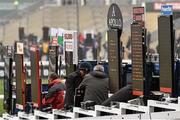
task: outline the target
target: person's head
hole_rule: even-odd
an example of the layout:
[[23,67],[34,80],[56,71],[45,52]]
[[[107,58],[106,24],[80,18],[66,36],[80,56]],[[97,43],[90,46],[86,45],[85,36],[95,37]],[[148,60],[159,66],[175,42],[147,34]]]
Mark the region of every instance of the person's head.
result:
[[56,79],[58,79],[58,75],[55,73],[51,73],[49,77],[49,80],[50,82]]
[[88,62],[81,62],[79,66],[79,70],[81,74],[82,77],[86,74],[90,72],[92,68],[91,64]]
[[97,71],[104,72],[104,67],[101,65],[96,65],[93,69],[93,71]]

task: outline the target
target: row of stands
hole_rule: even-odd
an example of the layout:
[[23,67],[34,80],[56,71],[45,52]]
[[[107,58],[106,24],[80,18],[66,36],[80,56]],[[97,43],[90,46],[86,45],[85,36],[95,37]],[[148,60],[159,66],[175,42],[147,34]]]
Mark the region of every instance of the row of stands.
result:
[[[176,99],[178,101],[177,103],[173,103],[169,102],[169,100],[163,102],[152,100],[148,100],[148,105],[146,106],[139,105],[132,103],[131,104],[132,100],[128,103],[118,102],[110,107],[107,107],[99,105],[95,105],[94,110],[89,110],[76,107],[73,108],[73,112],[61,110],[58,110],[54,109],[52,113],[42,112],[38,110],[34,110],[34,114],[27,114],[23,112],[18,112],[18,116],[11,116],[7,114],[3,114],[3,119],[13,120],[18,119],[36,120],[37,119],[47,119],[49,120],[60,119],[103,119],[110,120],[117,119],[121,120],[126,119],[135,119],[139,120],[144,119],[179,119],[180,117],[180,98]],[[164,111],[158,112],[156,110],[157,107],[162,109]]]

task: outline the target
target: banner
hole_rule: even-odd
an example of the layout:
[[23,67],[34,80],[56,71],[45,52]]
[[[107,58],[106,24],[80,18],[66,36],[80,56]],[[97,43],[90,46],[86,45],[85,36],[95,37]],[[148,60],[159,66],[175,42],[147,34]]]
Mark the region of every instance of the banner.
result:
[[59,45],[63,46],[63,33],[64,29],[60,28],[50,28],[49,37],[50,35],[50,43],[53,45]]

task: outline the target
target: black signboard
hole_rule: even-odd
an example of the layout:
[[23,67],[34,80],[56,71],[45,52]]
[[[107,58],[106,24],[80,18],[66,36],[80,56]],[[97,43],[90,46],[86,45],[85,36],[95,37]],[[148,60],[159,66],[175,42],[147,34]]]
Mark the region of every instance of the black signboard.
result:
[[110,91],[113,93],[117,91],[121,88],[121,82],[122,84],[121,79],[122,81],[121,76],[121,62],[120,49],[121,51],[120,46],[119,34],[118,30],[109,30],[108,33],[108,56],[109,72],[109,76],[110,80],[109,83],[110,87]]
[[30,54],[31,68],[31,90],[32,102],[34,107],[39,108],[41,104],[41,82],[39,72],[39,51],[36,46],[31,46],[30,50]]
[[12,84],[11,86],[12,80],[12,62],[13,64],[12,58],[6,57],[5,59],[4,74],[4,100],[3,105],[5,110],[6,110],[9,114],[11,110],[12,96]]
[[171,93],[172,91],[174,76],[174,47],[173,30],[173,21],[172,16],[160,16],[158,19],[158,29],[159,51],[160,69],[160,91],[165,92]]
[[119,8],[117,4],[113,3],[113,5],[112,3],[108,11],[107,20],[107,24],[109,29],[119,29],[121,31],[120,34],[120,36],[123,29],[123,20],[121,10]]
[[143,54],[144,56],[143,51],[143,44],[142,31],[142,27],[141,25],[137,23],[133,23],[132,25],[131,23],[131,35],[132,51],[132,72],[133,88],[133,95],[143,95],[144,81],[144,68],[143,63],[144,65]]
[[23,110],[25,105],[25,76],[24,72],[23,59],[23,55],[17,54],[16,53],[14,57],[15,61],[15,65],[16,77],[16,108]]
[[113,3],[110,7],[108,11],[107,20],[107,24],[109,29],[108,32],[108,57],[109,69],[109,73],[110,83],[109,81],[110,88],[110,92],[114,93],[115,92],[119,90],[122,86],[121,69],[122,69],[121,64],[122,59],[121,56],[121,51],[122,53],[121,47],[121,43],[120,39],[123,28],[123,23],[122,14],[117,4]]

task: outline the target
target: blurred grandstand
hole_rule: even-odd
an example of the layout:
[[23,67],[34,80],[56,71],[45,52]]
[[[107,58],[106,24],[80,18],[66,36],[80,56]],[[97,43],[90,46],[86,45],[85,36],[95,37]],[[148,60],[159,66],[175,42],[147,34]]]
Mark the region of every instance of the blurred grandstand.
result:
[[[38,36],[38,39],[41,39],[42,35],[42,28],[43,26],[54,27],[60,27],[66,29],[78,30],[77,29],[77,11],[76,0],[23,0],[19,0],[19,1],[18,5],[14,5],[14,0],[1,0],[0,3],[0,17],[0,40],[5,45],[14,43],[14,40],[18,40],[18,27],[24,27],[25,29],[25,33],[27,34],[32,33]],[[107,30],[106,20],[107,12],[109,6],[105,4],[105,0],[88,0],[84,1],[84,5],[83,6],[81,2],[84,0],[79,0],[79,28],[80,32],[89,31],[94,31],[94,33],[99,32],[103,32]],[[129,25],[131,21],[131,13],[132,9],[130,8],[130,4],[129,0],[110,0],[110,3],[115,2],[119,5],[123,15],[124,21],[124,27],[125,29],[129,29]],[[128,33],[126,32],[124,31],[124,33]],[[126,8],[128,7],[129,9]]]
[[[61,28],[69,30],[77,30],[82,33],[92,32],[96,35],[98,32],[102,33],[102,40],[101,45],[103,45],[106,40],[107,22],[106,18],[108,9],[110,4],[116,2],[114,3],[118,4],[122,12],[123,18],[123,33],[121,39],[123,42],[123,46],[129,47],[129,49],[124,49],[128,53],[130,50],[129,42],[130,40],[130,25],[132,22],[132,6],[144,6],[146,1],[147,2],[169,1],[173,0],[0,0],[0,41],[5,45],[13,45],[15,40],[19,40],[18,31],[18,27],[24,27],[25,35],[27,36],[30,34],[37,36],[37,40],[41,42],[42,36],[42,29],[44,26]],[[151,39],[151,43],[150,47],[156,50],[157,42],[157,18],[160,13],[154,12],[147,12],[145,16],[146,17],[145,21],[147,29],[151,34],[152,32]],[[126,58],[130,56],[125,54]],[[179,0],[174,0],[177,1]],[[77,5],[78,2],[78,7]]]

